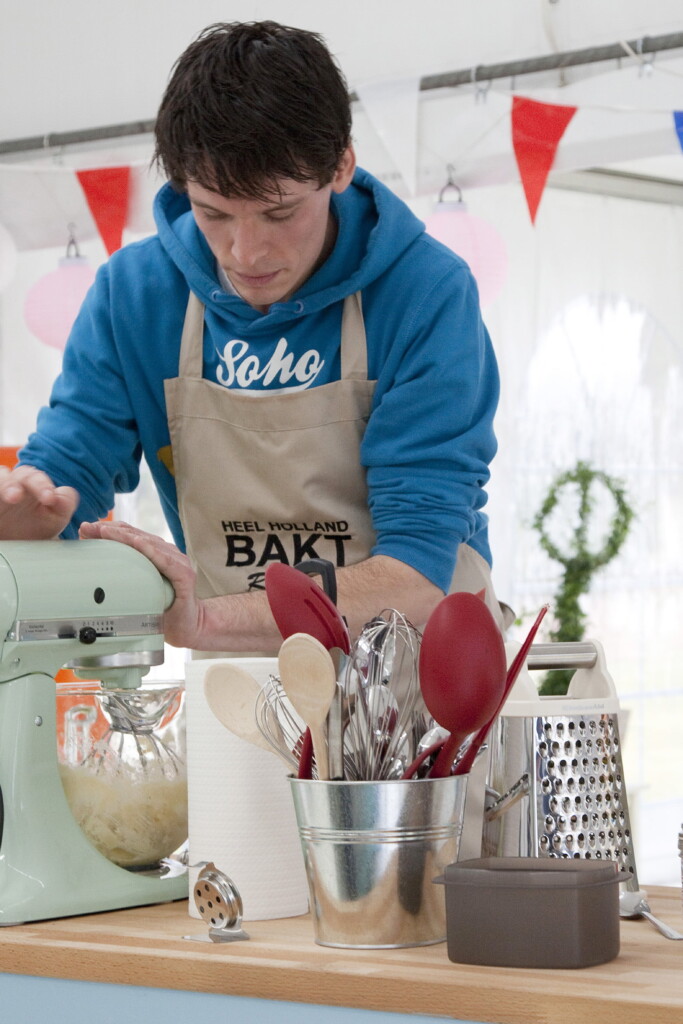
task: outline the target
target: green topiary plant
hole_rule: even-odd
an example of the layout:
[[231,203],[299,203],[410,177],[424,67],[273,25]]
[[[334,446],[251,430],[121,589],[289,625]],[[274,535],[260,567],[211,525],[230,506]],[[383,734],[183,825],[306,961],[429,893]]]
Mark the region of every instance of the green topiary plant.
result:
[[[588,591],[593,575],[615,557],[626,540],[634,515],[621,484],[605,473],[594,469],[587,462],[579,461],[573,469],[558,476],[552,484],[532,524],[539,534],[541,545],[550,557],[564,566],[563,578],[554,605],[554,616],[558,626],[550,633],[550,640],[557,642],[578,641],[584,638],[586,616],[580,605],[580,596]],[[545,523],[558,504],[563,490],[572,485],[577,488],[579,497],[578,522],[568,552],[562,552],[549,536]],[[588,529],[590,516],[595,504],[593,486],[597,483],[603,485],[611,494],[616,507],[608,536],[600,550],[594,552],[588,549]],[[539,693],[543,695],[561,695],[567,692],[573,670],[554,670],[546,675],[539,686]]]

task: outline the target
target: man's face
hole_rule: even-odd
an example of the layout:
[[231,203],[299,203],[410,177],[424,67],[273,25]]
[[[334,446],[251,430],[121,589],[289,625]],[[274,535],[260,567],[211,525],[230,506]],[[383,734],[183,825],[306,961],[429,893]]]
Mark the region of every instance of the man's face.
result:
[[288,179],[279,181],[280,191],[273,193],[272,201],[249,199],[227,198],[192,181],[187,182],[187,192],[196,221],[216,259],[241,297],[254,308],[265,311],[274,303],[288,300],[325,260],[333,247],[336,234],[336,225],[330,210],[331,192],[343,192],[351,180],[355,166],[353,151],[348,148],[331,183],[321,187],[314,181],[298,182]]

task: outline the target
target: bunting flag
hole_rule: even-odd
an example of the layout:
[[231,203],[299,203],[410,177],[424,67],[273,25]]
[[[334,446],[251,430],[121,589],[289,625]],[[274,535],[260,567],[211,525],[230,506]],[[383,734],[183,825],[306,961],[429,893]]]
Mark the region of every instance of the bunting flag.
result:
[[683,149],[683,111],[674,111],[673,113],[675,129],[682,149]]
[[130,188],[130,167],[124,166],[77,171],[77,176],[86,198],[90,210],[106,249],[109,255],[121,247],[123,231],[127,218]]
[[554,161],[557,147],[578,107],[548,104],[514,95],[511,115],[512,123],[512,142],[532,222],[534,224],[537,211],[545,186],[548,175]]

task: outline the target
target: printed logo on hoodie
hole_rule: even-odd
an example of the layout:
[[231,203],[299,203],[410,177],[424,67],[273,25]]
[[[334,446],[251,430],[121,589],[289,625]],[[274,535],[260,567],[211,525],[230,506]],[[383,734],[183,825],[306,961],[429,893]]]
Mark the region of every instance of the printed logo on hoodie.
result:
[[216,371],[216,381],[227,388],[251,389],[256,386],[266,389],[304,390],[312,386],[326,364],[317,349],[309,349],[297,357],[289,348],[287,338],[281,337],[267,360],[263,362],[263,356],[251,350],[248,342],[238,339],[229,340],[221,351],[216,349],[219,361]]

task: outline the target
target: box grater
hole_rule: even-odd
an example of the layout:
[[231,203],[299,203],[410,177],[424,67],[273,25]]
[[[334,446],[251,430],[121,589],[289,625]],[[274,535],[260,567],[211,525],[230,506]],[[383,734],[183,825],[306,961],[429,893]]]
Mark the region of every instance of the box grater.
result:
[[[512,856],[612,860],[625,875],[626,889],[638,890],[638,884],[627,794],[624,778],[619,727],[619,704],[614,684],[605,666],[604,652],[597,641],[533,645],[523,671],[489,736],[482,844],[482,856]],[[528,669],[577,668],[565,697],[540,697]]]

